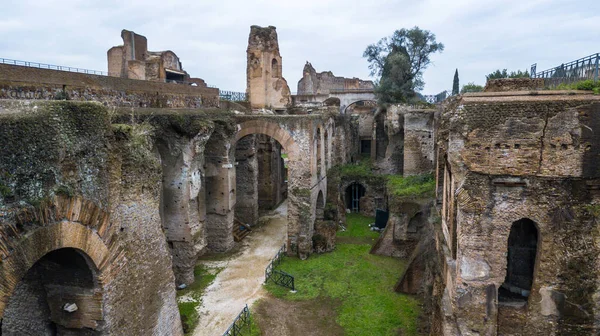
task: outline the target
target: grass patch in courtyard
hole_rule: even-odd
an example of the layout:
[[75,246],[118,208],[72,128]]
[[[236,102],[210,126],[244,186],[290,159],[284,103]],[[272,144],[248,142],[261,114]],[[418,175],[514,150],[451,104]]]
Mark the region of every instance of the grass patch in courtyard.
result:
[[201,298],[205,290],[214,280],[221,269],[216,268],[210,269],[203,265],[197,265],[194,270],[195,281],[186,288],[177,292],[177,300],[184,331],[186,335],[191,334],[199,321],[198,309],[202,302]]
[[[420,310],[418,300],[410,296],[394,293],[393,288],[405,265],[403,261],[395,258],[379,256],[369,254],[371,244],[347,244],[338,242],[336,250],[330,253],[312,256],[307,260],[303,261],[293,258],[285,258],[278,268],[295,276],[296,293],[290,293],[288,289],[270,283],[265,287],[276,297],[291,301],[310,300],[319,297],[327,297],[341,303],[336,309],[337,315],[336,322],[343,328],[346,335],[398,335],[398,329],[402,329],[404,335],[416,335],[418,317]],[[337,233],[341,237],[367,238],[377,234],[368,230],[367,224],[374,222],[373,218],[351,214],[347,216],[348,231]]]

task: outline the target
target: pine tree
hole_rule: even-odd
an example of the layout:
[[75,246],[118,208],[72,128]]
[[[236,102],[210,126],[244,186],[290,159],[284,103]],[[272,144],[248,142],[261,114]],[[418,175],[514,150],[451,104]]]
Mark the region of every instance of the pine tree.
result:
[[459,80],[458,69],[456,69],[454,77],[453,84],[452,95],[456,95],[459,94]]

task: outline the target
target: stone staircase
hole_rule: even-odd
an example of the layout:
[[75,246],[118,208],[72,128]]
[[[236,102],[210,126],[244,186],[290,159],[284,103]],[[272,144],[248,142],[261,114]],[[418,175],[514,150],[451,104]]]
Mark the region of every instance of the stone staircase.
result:
[[248,235],[249,235],[252,230],[250,226],[249,225],[244,223],[237,218],[234,218],[233,234],[235,242],[238,242],[242,240]]

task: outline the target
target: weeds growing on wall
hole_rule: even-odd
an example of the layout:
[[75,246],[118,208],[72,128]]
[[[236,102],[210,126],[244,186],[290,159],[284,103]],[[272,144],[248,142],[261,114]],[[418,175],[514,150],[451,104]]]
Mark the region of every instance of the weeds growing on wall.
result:
[[408,176],[392,175],[388,176],[387,188],[390,195],[403,198],[405,197],[410,198],[423,198],[434,197],[435,187],[436,182],[433,174],[421,174],[423,175]]
[[600,81],[588,80],[583,80],[585,81],[581,81],[574,83],[569,84],[563,83],[559,85],[554,89],[558,90],[577,90],[592,91],[596,94],[600,94]]

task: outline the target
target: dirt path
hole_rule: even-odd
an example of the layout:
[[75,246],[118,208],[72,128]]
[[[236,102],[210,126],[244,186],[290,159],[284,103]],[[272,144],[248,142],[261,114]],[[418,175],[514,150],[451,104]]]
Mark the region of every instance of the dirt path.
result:
[[251,306],[253,302],[263,297],[266,293],[262,285],[264,281],[264,271],[270,260],[285,241],[287,229],[287,205],[285,201],[279,208],[269,215],[266,223],[256,229],[242,241],[241,252],[224,261],[205,261],[206,266],[212,268],[223,268],[214,281],[206,290],[202,300],[202,306],[200,310],[200,321],[194,332],[194,336],[217,336],[222,335],[245,305]]

